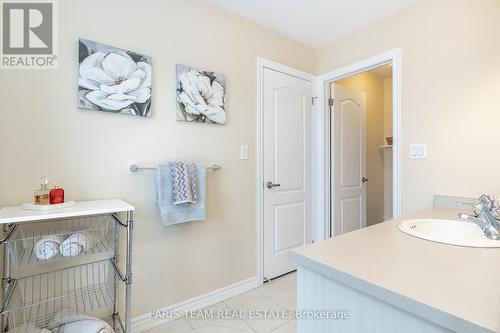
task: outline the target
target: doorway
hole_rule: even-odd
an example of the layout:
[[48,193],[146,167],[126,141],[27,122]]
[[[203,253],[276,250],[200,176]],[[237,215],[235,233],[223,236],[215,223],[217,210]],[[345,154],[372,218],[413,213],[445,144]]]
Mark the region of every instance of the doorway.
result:
[[334,236],[392,219],[392,187],[393,183],[392,166],[392,63],[348,76],[330,83],[331,111],[331,179],[332,235]]
[[328,238],[335,234],[334,230],[334,220],[335,208],[332,204],[333,200],[331,165],[332,146],[331,137],[331,113],[330,108],[331,84],[338,80],[382,66],[392,64],[392,123],[393,129],[392,134],[393,138],[392,151],[392,205],[392,219],[401,217],[401,124],[401,64],[402,52],[401,48],[396,48],[359,61],[323,74],[318,76],[316,82],[316,90],[318,94],[317,103],[319,107],[315,120],[315,160],[317,164],[315,175],[315,241]]

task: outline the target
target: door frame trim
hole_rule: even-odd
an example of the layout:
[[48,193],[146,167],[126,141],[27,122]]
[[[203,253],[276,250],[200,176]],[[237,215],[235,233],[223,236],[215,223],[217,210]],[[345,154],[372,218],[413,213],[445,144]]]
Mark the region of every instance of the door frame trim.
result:
[[[264,79],[263,72],[265,68],[273,70],[312,82],[312,96],[315,96],[315,92],[316,84],[314,75],[287,66],[262,57],[257,57],[256,68],[257,73],[256,102],[257,113],[256,130],[256,229],[256,268],[259,285],[264,284],[264,257],[263,248],[264,244],[263,240],[264,206],[264,192],[263,165],[264,161],[263,154],[263,106],[263,97]],[[311,170],[312,170],[312,201],[313,205],[312,209],[313,221],[315,221],[315,209],[314,205],[315,199],[315,179],[316,165],[313,158]],[[312,109],[313,116],[312,123],[312,133],[315,133],[316,120],[315,113],[315,107],[313,104]],[[312,223],[313,231],[313,240],[315,235],[315,223]],[[315,151],[315,140],[313,136],[312,146]],[[313,157],[316,152],[313,151]]]
[[329,238],[332,232],[331,225],[332,208],[331,201],[331,132],[330,127],[331,121],[328,100],[330,83],[392,62],[393,68],[393,191],[393,219],[401,217],[401,101],[401,72],[402,68],[401,61],[402,48],[396,48],[388,51],[318,76],[316,82],[316,91],[318,92],[317,105],[321,105],[322,112],[318,112],[316,119],[316,138],[315,147],[316,153],[315,158],[317,162],[315,203],[316,219],[316,232],[314,238],[317,240]]

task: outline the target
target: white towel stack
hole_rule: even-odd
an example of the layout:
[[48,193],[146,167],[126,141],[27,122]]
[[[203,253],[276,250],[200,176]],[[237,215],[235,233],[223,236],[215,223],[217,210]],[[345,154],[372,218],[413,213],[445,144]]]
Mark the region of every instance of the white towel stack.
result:
[[87,251],[92,248],[97,237],[97,234],[94,232],[78,232],[73,234],[72,234],[66,239],[62,242],[60,248],[60,252],[63,256],[68,257],[76,256],[82,252]]
[[39,260],[48,260],[52,258],[58,254],[60,246],[63,241],[62,237],[58,235],[50,235],[42,238],[37,241],[34,248],[35,254]]
[[114,331],[110,325],[104,321],[97,318],[92,317],[83,315],[75,315],[73,316],[64,316],[59,320],[54,321],[50,323],[47,327],[51,330],[50,333],[114,333]]
[[83,252],[87,251],[93,247],[95,243],[99,241],[100,235],[98,232],[86,231],[76,232],[65,239],[58,235],[52,235],[46,236],[37,241],[34,247],[34,252],[38,259],[43,260],[48,260],[54,257],[59,253],[66,257],[71,257],[76,256]]

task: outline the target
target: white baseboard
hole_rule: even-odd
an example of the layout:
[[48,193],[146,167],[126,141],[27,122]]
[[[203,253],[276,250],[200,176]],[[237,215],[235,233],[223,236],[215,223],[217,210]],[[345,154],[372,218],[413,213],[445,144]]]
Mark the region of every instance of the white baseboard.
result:
[[[171,305],[165,307],[157,310],[166,312],[171,311],[185,312],[186,311],[197,311],[220,302],[244,293],[256,288],[259,286],[258,277],[252,277],[233,284],[196,297]],[[132,333],[139,333],[162,325],[173,319],[169,318],[161,319],[152,318],[150,313],[133,318],[132,319]]]

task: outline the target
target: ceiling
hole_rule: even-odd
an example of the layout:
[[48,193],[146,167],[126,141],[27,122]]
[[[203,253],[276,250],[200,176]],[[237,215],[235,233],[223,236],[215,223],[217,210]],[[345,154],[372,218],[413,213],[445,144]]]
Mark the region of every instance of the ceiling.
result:
[[283,0],[207,0],[210,2],[249,19],[307,45],[314,47],[321,47],[370,24],[420,0]]

